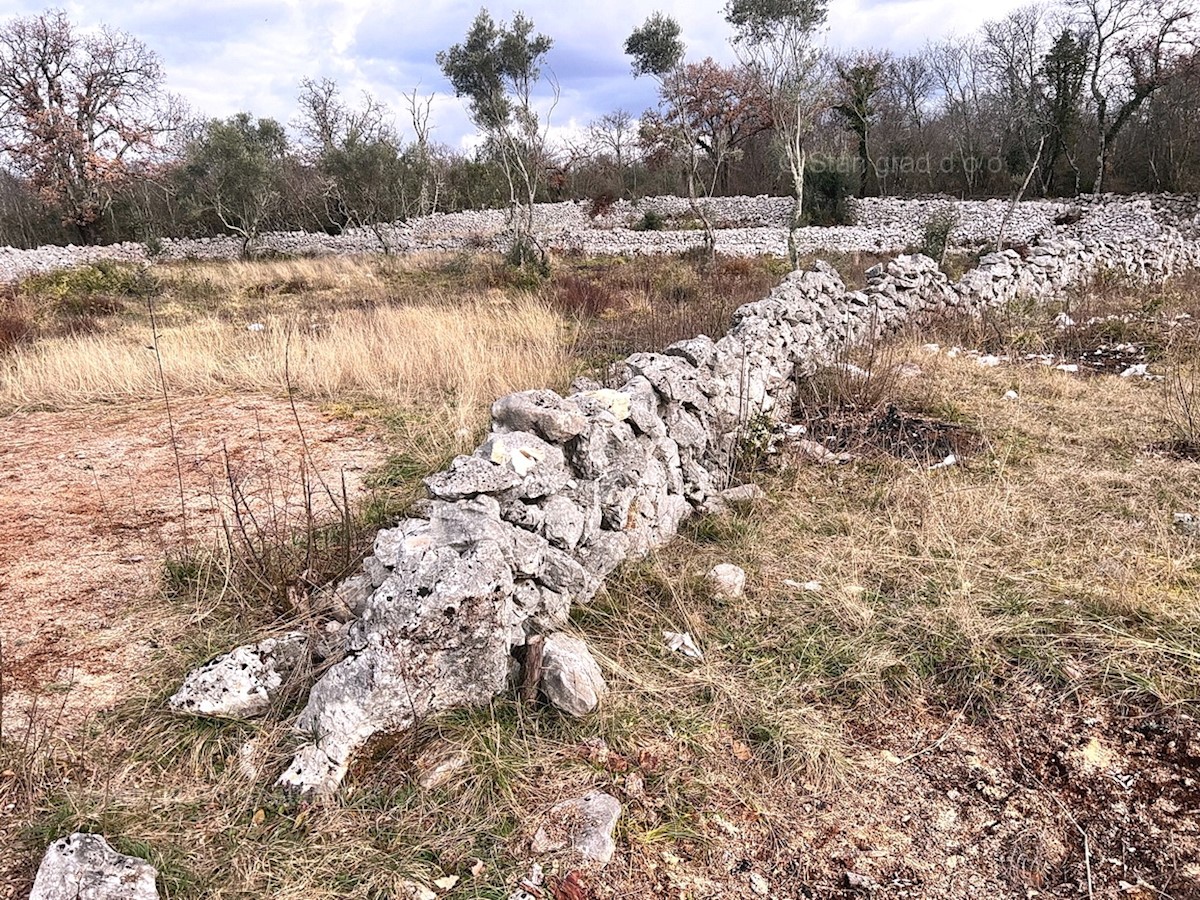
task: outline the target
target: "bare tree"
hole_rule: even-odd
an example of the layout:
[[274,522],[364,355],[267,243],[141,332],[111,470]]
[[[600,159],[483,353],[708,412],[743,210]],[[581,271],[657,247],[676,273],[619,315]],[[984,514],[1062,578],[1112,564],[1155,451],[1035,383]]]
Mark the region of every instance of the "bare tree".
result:
[[430,123],[431,111],[436,94],[420,95],[416,86],[412,91],[404,96],[410,122],[414,135],[414,153],[420,184],[417,205],[417,215],[427,215],[435,211],[439,203],[443,180],[435,164],[431,139],[432,127]]
[[991,108],[994,112],[993,127],[1000,132],[1000,148],[1010,173],[1036,169],[1046,137],[1045,92],[1041,76],[1041,65],[1046,49],[1042,25],[1045,15],[1037,5],[1018,8],[1003,19],[986,22],[983,27],[982,62],[988,81]]
[[100,219],[127,175],[130,161],[153,152],[158,137],[173,127],[179,115],[163,88],[163,73],[157,56],[138,40],[123,32],[103,27],[94,35],[79,35],[61,10],[36,16],[9,20],[0,30],[0,149],[17,170],[28,176],[47,205],[59,210],[64,224],[75,228],[83,243],[94,243],[98,236]]
[[929,47],[930,66],[941,96],[943,120],[953,146],[953,159],[962,179],[964,193],[973,193],[979,188],[985,168],[985,159],[988,142],[985,104],[986,76],[982,64],[983,55],[975,39],[951,39]]
[[625,180],[629,154],[635,145],[637,134],[636,122],[631,114],[626,110],[619,108],[601,116],[588,125],[588,140],[601,154],[610,156],[615,164],[616,178],[621,187],[621,194],[625,194]]
[[1114,142],[1143,102],[1174,79],[1186,75],[1177,62],[1189,58],[1196,45],[1195,34],[1188,31],[1195,10],[1185,0],[1070,0],[1069,5],[1087,38],[1090,52],[1088,80],[1096,120],[1097,146],[1095,193],[1102,192],[1108,179]]

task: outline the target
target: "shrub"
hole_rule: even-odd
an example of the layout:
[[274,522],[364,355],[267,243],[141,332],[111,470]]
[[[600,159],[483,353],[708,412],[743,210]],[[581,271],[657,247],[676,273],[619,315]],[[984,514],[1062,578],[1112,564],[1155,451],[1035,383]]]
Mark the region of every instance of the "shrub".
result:
[[804,172],[804,194],[802,210],[803,221],[809,225],[824,226],[853,224],[853,216],[848,200],[854,195],[857,182],[856,176],[836,164],[836,160],[815,159]]
[[661,231],[666,229],[666,220],[661,214],[654,210],[647,210],[639,221],[635,223],[631,226],[631,230],[638,231]]
[[[687,303],[695,300],[701,295],[703,284],[700,275],[696,269],[696,262],[688,257],[691,251],[685,251],[679,263],[666,262],[651,278],[651,288],[661,298],[675,304]],[[702,253],[705,260],[708,256]]]
[[548,257],[532,238],[519,234],[504,254],[504,261],[511,270],[518,270],[526,276],[524,280],[529,282],[531,289],[536,289],[540,284],[541,280],[547,278],[550,274]]
[[608,192],[604,192],[592,198],[589,210],[589,218],[594,219],[606,216],[610,213],[616,202],[614,195]]
[[617,306],[617,298],[609,288],[592,280],[573,275],[566,275],[555,280],[552,298],[555,307],[566,314],[584,318],[594,318]]
[[118,263],[108,260],[100,260],[90,265],[33,275],[22,281],[18,290],[21,296],[36,301],[46,301],[55,314],[76,318],[110,315],[122,311],[125,299],[158,295],[160,288],[159,281],[144,267]]
[[1200,367],[1193,363],[1180,363],[1170,367],[1165,375],[1163,401],[1165,416],[1172,431],[1176,450],[1181,455],[1189,458],[1200,457]]
[[78,295],[110,294],[119,296],[142,297],[155,293],[158,288],[157,280],[142,267],[119,263],[109,260],[99,260],[90,265],[48,272],[30,276],[21,282],[20,293],[26,296],[57,300],[73,294]]
[[17,310],[2,310],[0,314],[0,353],[10,350],[25,340],[32,332],[32,324],[27,317]]
[[144,251],[148,259],[155,259],[161,256],[165,249],[162,241],[160,237],[152,234],[147,237],[144,242]]
[[954,231],[958,223],[957,211],[951,203],[934,208],[924,220],[922,241],[919,252],[937,261],[940,267],[943,263]]

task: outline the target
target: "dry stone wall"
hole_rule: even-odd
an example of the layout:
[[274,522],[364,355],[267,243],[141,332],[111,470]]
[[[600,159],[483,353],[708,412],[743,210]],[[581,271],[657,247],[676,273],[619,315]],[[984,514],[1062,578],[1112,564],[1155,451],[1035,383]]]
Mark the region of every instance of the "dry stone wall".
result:
[[[799,229],[796,236],[800,253],[867,251],[892,254],[921,244],[924,222],[934,213],[951,208],[957,221],[952,240],[960,246],[974,247],[993,242],[1010,204],[998,200],[954,202],[944,198],[918,199],[870,198],[850,201],[857,225]],[[535,210],[535,228],[553,250],[601,254],[673,254],[700,246],[703,234],[697,230],[631,231],[631,227],[649,210],[660,214],[676,227],[691,217],[688,201],[676,196],[617,202],[603,217],[590,218],[588,202],[540,203]],[[378,233],[368,229],[350,229],[339,235],[302,232],[276,232],[263,235],[256,244],[259,250],[301,255],[377,253],[384,247],[399,253],[503,248],[505,217],[498,209],[434,215],[382,227]],[[789,197],[719,197],[704,202],[716,226],[718,251],[734,256],[787,255],[787,223],[791,207]],[[1151,197],[1105,197],[1083,201],[1074,233],[1101,237],[1117,233],[1151,239],[1158,234],[1160,215],[1168,215],[1184,229],[1200,228],[1196,198],[1159,195]],[[18,279],[29,274],[81,265],[104,259],[132,262],[148,262],[146,247],[138,242],[93,247],[49,246],[31,250],[0,248],[0,282]],[[1056,230],[1055,221],[1070,210],[1063,202],[1029,201],[1017,205],[1006,226],[1006,240],[1012,244],[1025,244]],[[241,240],[231,237],[164,240],[156,260],[231,259],[240,255]]]
[[346,592],[354,617],[345,628],[345,656],[314,685],[296,728],[313,739],[301,748],[279,781],[302,792],[330,792],[339,784],[355,751],[375,733],[404,729],[443,709],[481,703],[512,686],[517,675],[516,653],[534,635],[554,632],[565,625],[572,605],[588,603],[615,567],[671,540],[685,517],[723,501],[733,456],[749,423],[787,408],[798,380],[848,344],[951,309],[976,310],[1021,296],[1044,297],[1104,267],[1155,280],[1200,263],[1200,245],[1161,222],[1155,239],[1095,240],[1084,231],[1041,239],[1026,251],[990,254],[958,283],[951,283],[930,258],[902,255],[869,271],[866,289],[851,292],[827,264],[792,273],[766,297],[738,309],[730,332],[717,341],[701,336],[625,359],[609,386],[582,382],[566,397],[544,389],[501,397],[492,408],[492,431],[477,450],[426,481],[431,497],[420,514],[378,534],[373,552]]

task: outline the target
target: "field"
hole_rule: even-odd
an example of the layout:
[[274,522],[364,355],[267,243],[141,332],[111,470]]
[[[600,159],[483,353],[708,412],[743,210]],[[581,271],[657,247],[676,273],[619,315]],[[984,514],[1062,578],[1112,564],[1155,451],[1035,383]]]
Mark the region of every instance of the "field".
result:
[[[179,719],[163,706],[186,670],[243,640],[309,621],[322,586],[355,567],[374,533],[420,495],[419,479],[478,441],[493,397],[525,387],[565,387],[627,353],[722,329],[734,307],[763,295],[781,275],[776,261],[562,259],[548,283],[517,279],[496,260],[469,255],[97,269],[35,278],[9,289],[0,323],[0,619],[3,730],[0,741],[0,896],[23,896],[47,842],[74,829],[95,830],[157,865],[164,897],[507,897],[531,868],[530,840],[550,805],[597,786],[625,804],[613,864],[572,882],[548,860],[545,897],[1200,897],[1200,535],[1176,524],[1176,512],[1200,513],[1200,281],[1186,278],[1152,290],[1106,279],[1046,306],[1002,309],[978,321],[949,320],[857,350],[804,385],[791,422],[844,457],[825,465],[785,441],[747,446],[742,470],[766,495],[726,515],[692,519],[681,539],[647,560],[627,565],[572,622],[598,653],[611,689],[598,715],[575,721],[506,697],[373,745],[333,806],[301,803],[271,787],[294,739],[282,725]],[[702,576],[719,561],[745,567],[750,585],[740,600],[714,598]],[[665,648],[663,630],[690,632],[704,656],[694,661]],[[430,786],[431,762],[452,757],[462,765],[447,782]],[[835,262],[851,281],[876,260],[849,257]],[[1054,327],[1064,306],[1079,327]]]

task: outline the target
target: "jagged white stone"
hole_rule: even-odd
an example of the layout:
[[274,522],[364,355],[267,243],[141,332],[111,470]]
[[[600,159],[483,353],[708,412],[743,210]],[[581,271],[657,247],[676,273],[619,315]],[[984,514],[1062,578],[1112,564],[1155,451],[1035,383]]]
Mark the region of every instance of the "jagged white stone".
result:
[[536,832],[531,845],[532,851],[537,855],[565,851],[575,853],[585,866],[600,868],[608,864],[615,852],[616,846],[613,834],[622,811],[621,803],[614,797],[601,791],[592,791],[581,798],[566,801],[553,807],[547,815],[545,824]]
[[267,713],[290,677],[308,657],[309,638],[304,632],[290,632],[281,636],[268,638],[255,644],[240,647],[211,661],[188,675],[179,689],[167,702],[174,712],[210,717],[242,719],[258,717]]
[[559,710],[569,715],[579,717],[593,712],[599,705],[608,688],[601,671],[585,642],[577,637],[557,632],[544,639],[542,654],[543,673],[541,687],[548,700]]
[[39,867],[29,900],[158,900],[159,894],[156,886],[157,870],[145,860],[121,854],[114,850],[101,834],[75,833],[57,840],[50,845]]
[[727,563],[715,565],[709,572],[707,578],[710,586],[715,594],[721,597],[732,599],[740,598],[744,595],[747,575],[743,569],[735,565]]

